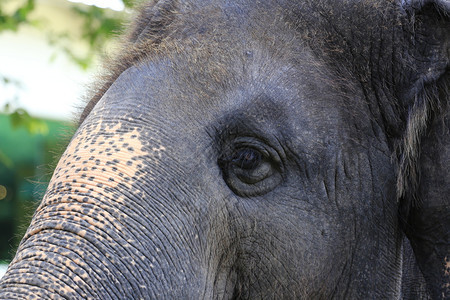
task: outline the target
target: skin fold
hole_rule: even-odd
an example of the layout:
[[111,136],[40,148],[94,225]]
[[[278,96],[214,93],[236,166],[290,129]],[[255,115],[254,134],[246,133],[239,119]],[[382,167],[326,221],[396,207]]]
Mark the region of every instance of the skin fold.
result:
[[95,85],[76,132],[54,172],[47,191],[0,286],[0,299],[317,299],[446,299],[450,296],[449,155],[448,111],[449,87],[449,7],[446,1],[223,1],[162,1],[144,3],[122,41],[123,47],[105,68],[105,76]]

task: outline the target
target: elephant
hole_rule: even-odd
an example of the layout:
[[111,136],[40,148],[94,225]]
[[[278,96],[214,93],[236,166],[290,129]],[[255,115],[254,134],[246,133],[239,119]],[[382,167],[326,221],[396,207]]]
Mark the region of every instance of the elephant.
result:
[[104,64],[103,73],[92,86],[77,129],[55,170],[46,192],[0,285],[0,299],[406,299],[450,299],[450,105],[450,2],[446,0],[305,0],[301,1],[275,0],[152,0],[141,5],[123,37],[117,53]]

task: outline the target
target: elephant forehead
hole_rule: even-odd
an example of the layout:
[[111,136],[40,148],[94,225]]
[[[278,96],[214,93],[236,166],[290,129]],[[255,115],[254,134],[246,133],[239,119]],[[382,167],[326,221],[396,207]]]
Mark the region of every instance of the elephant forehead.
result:
[[[59,203],[70,202],[75,196],[85,198],[86,201],[91,201],[106,193],[116,201],[123,201],[123,193],[119,195],[118,191],[123,190],[132,191],[133,185],[141,180],[145,176],[147,181],[152,179],[151,171],[144,167],[144,161],[148,162],[149,158],[156,165],[166,149],[158,140],[151,141],[151,147],[144,147],[140,139],[141,135],[138,128],[125,126],[120,122],[107,122],[101,119],[83,124],[72,140],[58,163],[49,186],[48,192],[43,202],[58,201]],[[54,195],[59,195],[55,200]]]

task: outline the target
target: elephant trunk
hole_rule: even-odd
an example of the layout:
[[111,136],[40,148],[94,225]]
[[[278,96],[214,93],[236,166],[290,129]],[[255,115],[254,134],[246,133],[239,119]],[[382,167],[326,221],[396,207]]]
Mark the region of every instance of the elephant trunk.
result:
[[[142,144],[139,130],[130,126],[97,122],[89,122],[80,128],[59,162],[42,203],[37,210],[16,255],[0,285],[0,299],[22,298],[92,298],[133,299],[188,298],[197,299],[223,296],[232,292],[230,264],[231,258],[223,259],[224,254],[216,249],[227,248],[224,241],[230,240],[226,233],[213,229],[226,227],[219,223],[226,219],[226,209],[222,210],[213,205],[215,213],[211,214],[207,205],[197,206],[193,203],[206,199],[196,199],[183,182],[174,182],[183,175],[169,169],[165,162],[164,145],[153,140],[149,145]],[[209,226],[215,222],[217,226]]]

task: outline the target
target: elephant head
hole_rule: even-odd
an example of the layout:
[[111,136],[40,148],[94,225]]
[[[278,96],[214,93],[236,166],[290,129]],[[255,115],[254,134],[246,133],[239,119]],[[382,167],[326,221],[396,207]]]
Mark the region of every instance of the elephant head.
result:
[[[0,286],[0,298],[41,298],[162,299],[238,298],[367,299],[410,297],[449,298],[450,231],[449,220],[450,153],[449,114],[450,7],[447,0],[423,1],[246,1],[195,1],[159,0],[143,4],[116,57],[105,66],[105,77],[99,80],[80,119],[80,125],[53,174],[49,187]],[[406,235],[411,244],[412,256],[404,257],[403,242]]]

